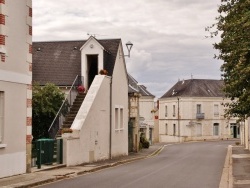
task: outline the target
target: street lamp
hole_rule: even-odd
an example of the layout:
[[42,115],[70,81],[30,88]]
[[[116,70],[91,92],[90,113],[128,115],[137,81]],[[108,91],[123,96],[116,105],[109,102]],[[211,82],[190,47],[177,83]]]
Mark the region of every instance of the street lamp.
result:
[[124,55],[124,56],[128,56],[130,59],[130,52],[133,46],[133,45],[129,40],[126,44],[126,46],[128,50],[128,55]]

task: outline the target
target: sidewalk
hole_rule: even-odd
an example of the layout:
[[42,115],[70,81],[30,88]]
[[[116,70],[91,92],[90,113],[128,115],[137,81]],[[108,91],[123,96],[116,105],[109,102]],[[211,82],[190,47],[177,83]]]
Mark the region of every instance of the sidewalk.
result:
[[232,148],[232,166],[233,184],[233,188],[250,188],[250,151],[245,149],[241,146],[235,146],[233,147]]
[[32,169],[32,173],[24,174],[0,179],[0,187],[7,188],[23,188],[30,187],[46,183],[51,182],[70,177],[74,177],[82,174],[95,171],[112,166],[114,166],[125,163],[131,162],[137,160],[146,158],[157,154],[164,147],[165,143],[158,143],[151,146],[147,149],[143,149],[137,153],[131,153],[127,156],[125,156],[108,160],[93,163],[89,164],[69,167],[67,167],[64,165],[57,165],[53,167],[49,166],[43,166],[40,170],[36,168]]
[[[156,155],[158,153],[159,153],[166,143],[158,143],[153,145],[148,149],[143,149],[137,153],[131,153],[127,156],[125,156],[108,160],[83,165],[68,167],[64,165],[48,166],[42,166],[42,169],[33,168],[32,173],[19,175],[0,179],[0,187],[7,188],[23,188],[30,187],[55,181],[62,179],[71,177],[75,177],[82,174],[99,170],[105,168],[121,164],[126,163]],[[245,149],[241,146],[235,146],[235,145],[231,147],[231,152],[228,152],[226,162],[224,163],[228,163],[227,167],[227,174],[224,180],[222,178],[222,187],[239,188],[250,188],[250,151]],[[229,186],[224,186],[228,184],[229,181]]]

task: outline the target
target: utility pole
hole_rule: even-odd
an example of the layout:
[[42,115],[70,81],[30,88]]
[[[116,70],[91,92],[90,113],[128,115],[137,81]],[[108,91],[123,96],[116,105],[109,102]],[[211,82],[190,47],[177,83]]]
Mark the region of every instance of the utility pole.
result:
[[179,141],[180,139],[180,113],[179,100],[180,98],[179,97],[177,98],[178,102],[177,100],[178,104],[177,106],[178,110],[178,131]]

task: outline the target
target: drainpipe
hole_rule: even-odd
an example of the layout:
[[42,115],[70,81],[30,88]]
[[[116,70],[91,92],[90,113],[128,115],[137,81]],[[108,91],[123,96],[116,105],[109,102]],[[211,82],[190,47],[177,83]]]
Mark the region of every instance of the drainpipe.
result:
[[110,135],[109,140],[109,144],[110,142],[109,147],[109,158],[112,159],[112,77],[111,75],[110,84],[110,133],[109,137]]
[[180,115],[179,102],[179,97],[177,98],[178,100],[178,132],[179,140],[181,143],[180,129]]

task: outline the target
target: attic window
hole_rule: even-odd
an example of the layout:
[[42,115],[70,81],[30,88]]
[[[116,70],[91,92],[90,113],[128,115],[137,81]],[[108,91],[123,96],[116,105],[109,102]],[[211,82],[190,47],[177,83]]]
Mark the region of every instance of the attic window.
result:
[[173,88],[172,95],[175,95],[177,92],[176,93],[174,89]]
[[75,46],[74,49],[75,50],[79,49]]
[[37,51],[41,51],[41,48],[37,48]]

